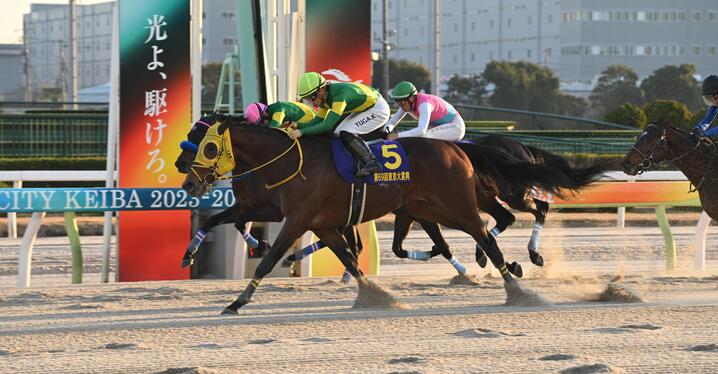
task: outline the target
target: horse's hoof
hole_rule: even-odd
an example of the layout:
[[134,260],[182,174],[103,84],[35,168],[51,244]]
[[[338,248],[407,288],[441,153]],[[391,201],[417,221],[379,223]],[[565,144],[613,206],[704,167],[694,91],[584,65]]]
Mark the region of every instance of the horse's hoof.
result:
[[531,262],[535,265],[541,267],[544,265],[544,261],[542,256],[537,252],[529,252]]
[[481,256],[482,257],[477,258],[477,260],[476,261],[481,268],[485,268],[487,265],[488,260],[486,255],[482,253]]
[[221,312],[221,315],[238,315],[238,311],[236,310],[231,309],[228,307]]
[[507,262],[507,269],[508,269],[510,273],[519,278],[523,277],[523,271],[521,265],[516,262],[513,262],[509,264]]
[[437,246],[432,246],[432,249],[430,253],[430,257],[432,258],[440,254],[441,254],[441,250],[440,252],[436,247]]

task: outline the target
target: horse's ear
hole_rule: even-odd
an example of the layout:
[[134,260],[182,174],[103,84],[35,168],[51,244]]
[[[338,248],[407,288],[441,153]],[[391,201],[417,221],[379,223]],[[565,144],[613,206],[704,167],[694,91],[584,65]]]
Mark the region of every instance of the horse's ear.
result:
[[230,124],[231,117],[228,116],[228,117],[222,119],[217,131],[218,131],[218,134],[221,135],[226,131]]

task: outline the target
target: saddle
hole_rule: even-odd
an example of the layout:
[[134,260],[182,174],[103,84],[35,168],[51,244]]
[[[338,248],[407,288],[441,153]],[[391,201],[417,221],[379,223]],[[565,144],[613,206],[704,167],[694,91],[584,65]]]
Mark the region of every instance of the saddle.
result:
[[410,182],[411,173],[405,150],[400,143],[386,140],[369,145],[370,148],[376,159],[381,165],[382,171],[368,176],[362,180],[358,180],[355,176],[357,169],[357,165],[352,155],[345,148],[340,139],[334,138],[332,141],[332,150],[336,170],[345,182],[350,184],[359,183],[371,184],[390,183],[405,183]]
[[362,178],[356,178],[357,163],[349,151],[345,149],[342,140],[335,137],[332,141],[332,152],[336,170],[345,182],[351,184],[351,195],[346,226],[356,225],[362,221],[363,214],[366,197],[366,184],[393,183],[406,183],[410,181],[411,174],[406,153],[400,143],[392,141],[378,141],[368,146],[381,166],[381,171]]

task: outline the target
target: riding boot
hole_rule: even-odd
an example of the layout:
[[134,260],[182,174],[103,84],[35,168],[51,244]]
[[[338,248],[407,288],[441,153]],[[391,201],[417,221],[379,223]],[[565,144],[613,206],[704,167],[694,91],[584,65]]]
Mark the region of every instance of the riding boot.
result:
[[358,170],[355,177],[364,177],[373,173],[381,171],[381,165],[376,160],[373,154],[365,142],[355,134],[345,131],[341,131],[340,136],[345,146],[352,154],[355,159],[358,163]]

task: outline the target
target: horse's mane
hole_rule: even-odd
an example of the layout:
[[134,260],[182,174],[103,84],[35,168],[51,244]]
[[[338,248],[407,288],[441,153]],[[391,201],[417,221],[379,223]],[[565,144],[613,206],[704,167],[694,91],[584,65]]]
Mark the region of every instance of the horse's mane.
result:
[[682,135],[687,136],[688,136],[688,133],[684,130],[673,125],[672,121],[668,120],[661,120],[650,123],[657,126],[660,128],[670,129]]

